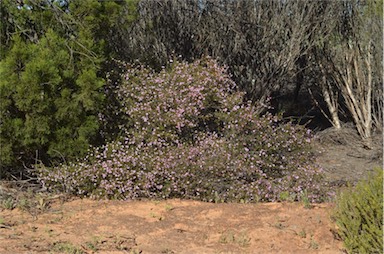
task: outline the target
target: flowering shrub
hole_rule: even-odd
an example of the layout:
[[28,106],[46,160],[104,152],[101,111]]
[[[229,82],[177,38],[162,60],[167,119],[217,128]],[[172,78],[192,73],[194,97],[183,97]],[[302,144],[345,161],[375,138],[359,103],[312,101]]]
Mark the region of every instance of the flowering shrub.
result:
[[170,69],[163,69],[159,74],[142,67],[128,69],[118,90],[118,95],[122,105],[122,113],[130,119],[122,129],[124,135],[119,139],[104,146],[91,149],[87,157],[82,161],[57,167],[50,171],[41,171],[41,181],[52,189],[58,188],[67,192],[100,198],[104,197],[122,199],[131,199],[144,197],[157,198],[170,198],[175,197],[195,199],[207,201],[280,201],[281,193],[288,194],[292,199],[299,200],[305,192],[311,201],[321,201],[324,196],[325,190],[322,185],[321,169],[314,164],[314,158],[310,151],[311,134],[302,127],[282,122],[279,117],[268,114],[261,117],[258,114],[259,110],[250,104],[242,103],[243,94],[235,90],[236,86],[225,73],[225,69],[218,66],[212,59],[206,58],[190,64],[175,62]]
[[171,66],[169,70],[163,69],[159,74],[143,67],[135,68],[130,68],[123,76],[123,83],[119,90],[118,95],[122,103],[124,113],[129,116],[134,126],[129,132],[133,131],[147,139],[155,139],[162,138],[169,142],[177,142],[182,139],[186,141],[191,138],[193,134],[199,131],[218,131],[220,124],[214,113],[233,107],[241,102],[242,98],[242,93],[231,94],[234,90],[236,86],[226,73],[225,68],[219,66],[208,57],[190,64],[183,62],[182,63],[176,62]]

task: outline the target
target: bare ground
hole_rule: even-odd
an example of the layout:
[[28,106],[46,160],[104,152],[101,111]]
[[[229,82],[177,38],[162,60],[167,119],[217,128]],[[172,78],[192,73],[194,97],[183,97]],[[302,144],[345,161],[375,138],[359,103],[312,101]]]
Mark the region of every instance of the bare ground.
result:
[[337,131],[331,128],[328,129],[318,134],[317,137],[318,156],[317,163],[321,165],[324,169],[327,181],[335,185],[344,185],[348,183],[354,184],[358,181],[365,178],[377,167],[383,168],[383,133],[374,133],[372,140],[371,149],[366,149],[355,129],[346,127]]
[[319,204],[307,210],[302,203],[235,204],[216,204],[182,200],[154,201],[135,201],[131,202],[115,201],[99,201],[77,199],[66,203],[56,202],[47,212],[36,217],[18,210],[6,210],[1,212],[1,216],[5,222],[0,230],[0,253],[41,253],[58,252],[77,253],[73,250],[85,253],[342,253],[342,243],[334,237],[335,226],[330,219],[331,204]]
[[[152,201],[148,200],[124,202],[120,201],[100,201],[85,199],[61,197],[47,197],[43,196],[33,206],[23,210],[19,208],[11,209],[0,208],[0,253],[126,253],[343,253],[343,245],[337,234],[337,229],[331,215],[334,204],[328,203],[313,205],[309,210],[304,203],[219,204],[183,200]],[[319,163],[324,167],[327,180],[337,186],[343,186],[348,182],[353,183],[366,176],[376,166],[382,167],[382,135],[375,136],[373,150],[365,150],[354,134],[347,130],[342,133],[329,130],[318,136]]]

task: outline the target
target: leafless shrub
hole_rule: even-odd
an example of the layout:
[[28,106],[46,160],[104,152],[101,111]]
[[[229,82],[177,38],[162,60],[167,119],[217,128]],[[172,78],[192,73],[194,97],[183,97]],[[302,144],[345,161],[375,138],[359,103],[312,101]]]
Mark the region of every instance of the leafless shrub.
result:
[[139,6],[139,16],[138,21],[131,30],[127,31],[127,55],[139,58],[158,67],[166,64],[170,55],[181,55],[186,59],[191,60],[206,55],[210,55],[228,66],[235,80],[247,94],[248,99],[265,103],[269,96],[279,96],[281,92],[298,94],[298,92],[305,83],[304,71],[309,60],[309,51],[320,39],[325,40],[328,35],[326,23],[328,19],[332,18],[333,8],[333,1],[254,1],[178,0],[159,0],[157,1],[140,1]]
[[324,99],[332,116],[332,122],[335,123],[337,104],[333,103],[336,98],[335,92],[330,97],[328,91],[335,91],[339,90],[346,106],[355,124],[356,128],[366,147],[371,148],[372,139],[371,141],[373,125],[378,126],[382,126],[382,105],[383,101],[382,94],[382,71],[380,61],[382,50],[381,32],[382,20],[377,14],[373,1],[362,2],[356,1],[340,2],[344,12],[339,17],[339,21],[335,27],[333,37],[326,46],[327,49],[323,51],[325,61],[319,63],[324,74],[327,79],[325,83],[333,82],[337,88],[323,90]]

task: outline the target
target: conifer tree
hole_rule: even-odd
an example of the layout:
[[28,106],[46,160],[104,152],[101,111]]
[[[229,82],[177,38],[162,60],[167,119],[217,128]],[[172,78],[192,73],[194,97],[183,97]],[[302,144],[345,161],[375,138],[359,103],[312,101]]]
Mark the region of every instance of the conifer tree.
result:
[[[119,37],[109,37],[120,23],[128,24],[134,19],[134,1],[106,1],[88,0],[58,1],[40,0],[18,1],[5,0],[0,6],[1,20],[0,91],[0,177],[8,176],[30,166],[38,160],[46,164],[50,164],[60,159],[70,160],[82,155],[86,152],[89,146],[100,143],[100,122],[97,115],[103,110],[105,96],[103,90],[105,79],[103,63],[113,57]],[[133,14],[128,16],[127,11]]]

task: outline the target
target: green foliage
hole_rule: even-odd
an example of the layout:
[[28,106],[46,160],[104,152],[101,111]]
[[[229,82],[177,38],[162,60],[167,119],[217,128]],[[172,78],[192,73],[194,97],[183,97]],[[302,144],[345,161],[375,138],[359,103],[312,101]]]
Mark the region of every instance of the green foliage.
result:
[[[0,62],[0,72],[2,77],[9,77],[0,81],[1,97],[2,101],[1,112],[2,121],[0,126],[1,136],[1,144],[5,144],[5,149],[1,149],[1,156],[2,166],[12,164],[20,155],[27,161],[37,150],[44,160],[48,154],[52,158],[63,155],[67,158],[83,153],[97,133],[98,127],[96,115],[103,98],[99,91],[103,84],[103,79],[97,77],[97,66],[90,64],[84,64],[84,68],[74,69],[67,63],[71,63],[71,56],[67,49],[68,43],[51,29],[36,44],[24,42],[20,37],[15,36],[10,52],[4,60]],[[85,62],[80,59],[79,63]],[[56,150],[60,154],[55,154]]]
[[53,251],[61,253],[74,254],[83,254],[85,253],[81,248],[76,246],[69,242],[56,242],[51,246]]
[[135,1],[98,1],[94,0],[82,1],[43,1],[39,0],[23,1],[15,1],[5,0],[0,6],[1,20],[1,41],[0,76],[5,78],[0,79],[0,145],[0,178],[25,164],[28,168],[37,158],[48,165],[58,158],[68,160],[84,155],[90,144],[100,144],[100,121],[98,115],[104,107],[105,68],[102,64],[112,56],[112,51],[118,43],[118,38],[110,35],[121,22],[128,26],[135,16]]
[[341,193],[337,200],[337,204],[334,216],[338,225],[340,234],[349,253],[382,253],[383,247],[383,169],[376,169],[374,174],[370,175],[368,179],[359,183],[352,191],[348,190]]
[[110,58],[114,57],[117,58],[121,57],[120,54],[123,49],[122,36],[119,32],[121,30],[128,29],[132,22],[136,20],[137,15],[136,8],[138,0],[125,0],[107,1],[85,0],[77,0],[69,2],[69,6],[71,17],[77,21],[81,21],[84,27],[81,29],[85,30],[92,35],[93,39],[97,42],[103,52],[105,57]]

